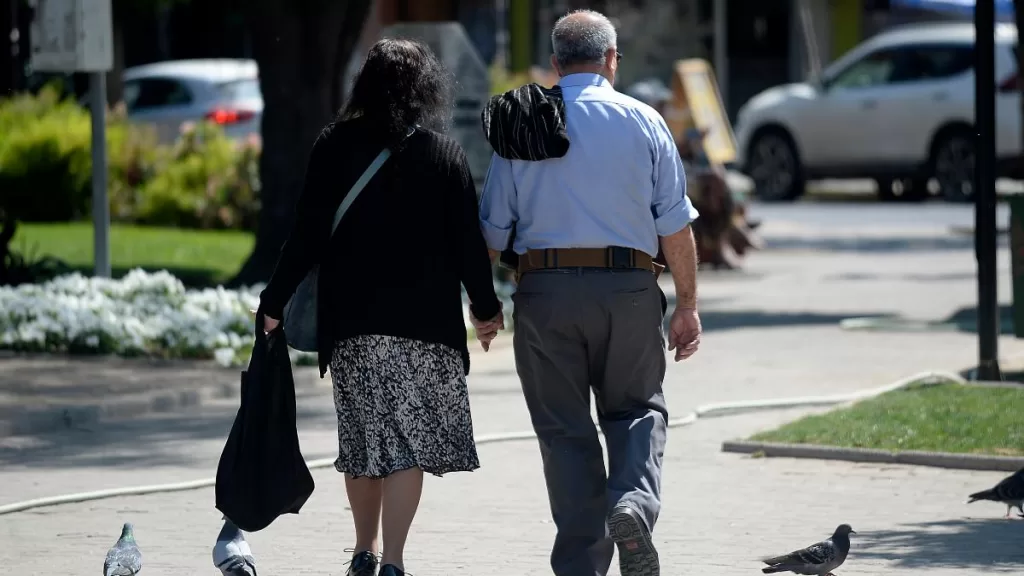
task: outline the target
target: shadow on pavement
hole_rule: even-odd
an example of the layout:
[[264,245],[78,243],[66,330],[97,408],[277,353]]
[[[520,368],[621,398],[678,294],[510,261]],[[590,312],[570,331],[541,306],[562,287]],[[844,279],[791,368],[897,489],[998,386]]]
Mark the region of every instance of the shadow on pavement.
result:
[[[957,329],[964,332],[977,333],[978,311],[977,306],[967,306],[959,309],[942,321],[944,323],[955,324]],[[1012,305],[1000,305],[998,312],[1000,331],[1001,335],[1013,335],[1014,331],[1014,327],[1013,310]]]
[[[768,328],[772,327],[836,325],[842,320],[853,317],[872,318],[886,318],[892,315],[887,313],[860,313],[834,314],[807,312],[770,312],[762,310],[725,310],[700,308],[700,318],[704,333],[719,330],[732,330],[744,328]],[[667,298],[667,310],[664,322],[665,329],[668,330],[672,312],[676,304],[676,298],[670,294]],[[700,300],[701,307],[706,304],[706,300]]]
[[[862,237],[858,238],[824,237],[798,237],[768,236],[765,240],[767,249],[782,250],[805,250],[843,252],[864,252],[877,253],[886,252],[935,251],[948,251],[972,249],[974,245],[973,237],[966,236],[935,235],[937,236],[905,237]],[[1006,245],[1002,241],[999,245]]]
[[868,558],[888,561],[899,567],[923,569],[934,568],[978,569],[983,567],[990,572],[1020,573],[1024,568],[1024,521],[1017,521],[994,518],[990,519],[963,519],[901,525],[893,530],[865,531],[854,537],[854,546],[848,563],[853,564],[859,558]]
[[[173,466],[194,463],[188,445],[207,440],[226,440],[237,411],[237,400],[217,402],[178,414],[152,414],[129,420],[103,423],[92,426],[42,434],[0,438],[0,466],[44,466],[48,468],[71,469],[78,467],[128,467]],[[313,429],[334,429],[337,425],[330,388],[298,388],[296,394],[300,402],[296,413],[300,432]],[[323,395],[323,402],[302,403],[301,399]],[[336,455],[336,450],[334,454],[304,453],[308,459]]]
[[846,273],[827,276],[822,280],[833,282],[868,281],[902,281],[915,283],[944,282],[974,281],[977,277],[975,272],[964,272],[960,273],[909,274]]

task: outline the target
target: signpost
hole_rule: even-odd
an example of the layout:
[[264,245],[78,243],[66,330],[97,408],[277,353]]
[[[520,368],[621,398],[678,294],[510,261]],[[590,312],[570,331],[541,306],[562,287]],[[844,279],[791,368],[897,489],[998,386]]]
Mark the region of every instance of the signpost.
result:
[[666,111],[666,121],[677,142],[688,129],[708,130],[708,134],[703,142],[710,161],[714,164],[724,164],[734,161],[736,156],[736,146],[735,137],[716,84],[714,73],[707,61],[700,59],[689,59],[676,62],[672,82],[673,97]]
[[111,273],[109,238],[109,204],[107,190],[107,169],[105,125],[106,105],[105,73],[113,68],[112,23],[111,0],[33,0],[34,18],[31,28],[31,64],[34,70],[60,72],[89,72],[89,97],[92,133],[92,194],[94,233],[94,272],[97,277],[109,277]]
[[411,22],[392,25],[382,31],[382,37],[405,38],[422,42],[429,46],[456,80],[455,106],[451,134],[465,149],[470,168],[479,189],[482,185],[493,152],[482,131],[480,116],[484,105],[490,95],[490,82],[488,70],[470,40],[463,26],[457,22]]
[[979,361],[977,379],[995,381],[1002,380],[998,359],[998,337],[1000,330],[1000,321],[997,291],[995,158],[996,154],[995,137],[996,118],[995,107],[995,44],[994,33],[996,12],[993,0],[981,1],[975,7],[975,123],[977,134],[975,152],[974,188],[976,200],[975,229],[975,245],[978,268],[978,309]]

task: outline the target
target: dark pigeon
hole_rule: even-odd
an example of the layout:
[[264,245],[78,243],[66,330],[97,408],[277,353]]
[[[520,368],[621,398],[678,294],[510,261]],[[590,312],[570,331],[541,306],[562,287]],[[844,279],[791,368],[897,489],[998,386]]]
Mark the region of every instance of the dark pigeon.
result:
[[850,542],[849,535],[857,533],[847,524],[842,524],[837,527],[831,538],[785,555],[762,559],[768,567],[761,569],[763,573],[768,574],[786,572],[809,576],[833,576],[832,571],[844,563],[850,550]]
[[1024,467],[1012,475],[999,482],[995,487],[969,495],[968,504],[980,500],[1000,502],[1007,506],[1006,518],[1010,518],[1010,511],[1015,507],[1021,512],[1020,517],[1024,518]]

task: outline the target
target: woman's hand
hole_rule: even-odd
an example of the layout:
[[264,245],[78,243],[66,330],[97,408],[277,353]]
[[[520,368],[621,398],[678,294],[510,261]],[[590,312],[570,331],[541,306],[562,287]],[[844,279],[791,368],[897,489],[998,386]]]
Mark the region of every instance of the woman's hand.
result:
[[268,334],[278,327],[280,323],[280,319],[275,319],[268,316],[264,316],[264,327],[263,325],[264,332]]
[[[268,316],[264,315],[263,329],[266,335],[272,331],[279,326],[281,320],[272,318]],[[258,315],[258,310],[250,309],[249,312],[254,316]]]

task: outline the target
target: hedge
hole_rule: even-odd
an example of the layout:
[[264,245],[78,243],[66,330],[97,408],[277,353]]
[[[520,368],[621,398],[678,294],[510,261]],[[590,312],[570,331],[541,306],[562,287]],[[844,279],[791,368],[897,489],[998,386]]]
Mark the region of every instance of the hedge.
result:
[[[220,127],[210,123],[183,125],[182,135],[174,145],[158,145],[151,129],[127,123],[123,109],[112,110],[107,117],[108,176],[111,217],[114,222],[216,229],[253,229],[257,220],[259,191],[258,164],[260,145],[257,139],[239,144],[227,139]],[[58,222],[87,219],[91,211],[91,124],[88,112],[72,100],[61,100],[56,89],[46,88],[36,96],[25,94],[0,100],[0,207],[19,220],[34,222]]]

